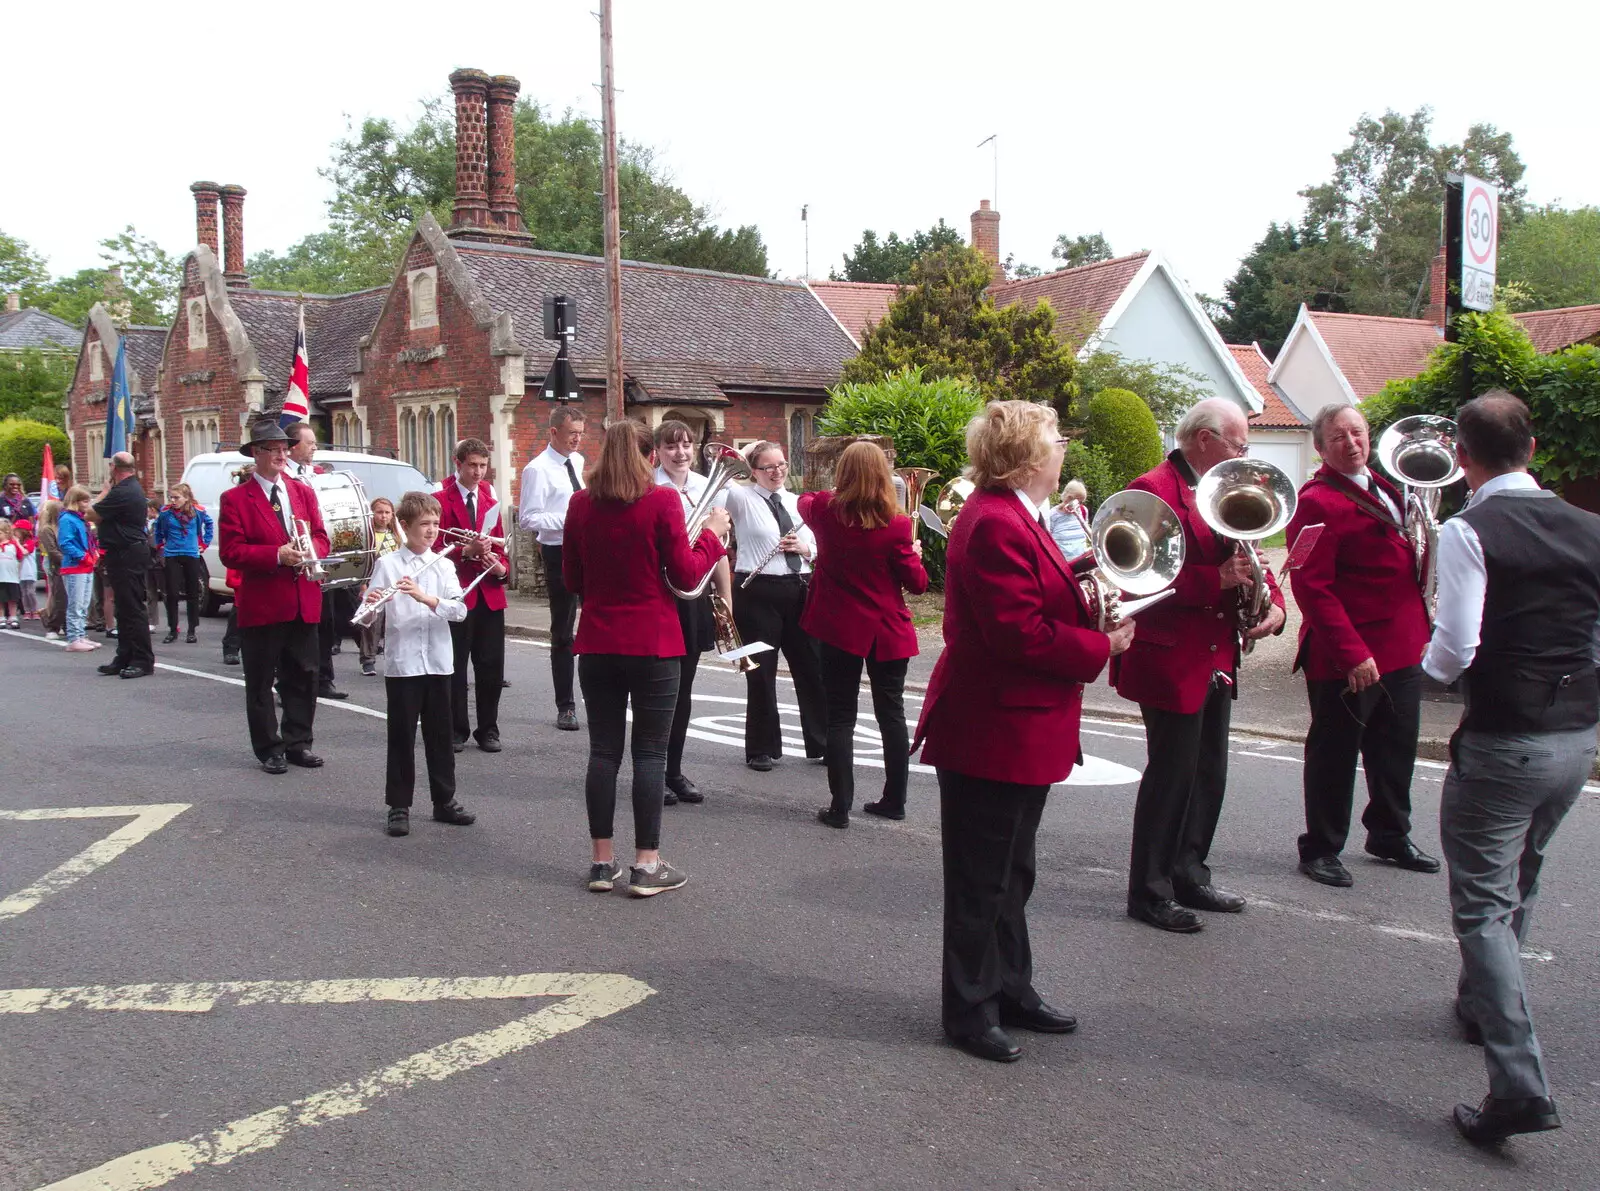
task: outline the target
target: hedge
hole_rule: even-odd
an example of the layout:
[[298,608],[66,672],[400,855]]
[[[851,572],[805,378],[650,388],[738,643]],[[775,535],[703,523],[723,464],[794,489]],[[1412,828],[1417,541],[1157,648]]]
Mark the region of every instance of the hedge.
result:
[[44,446],[49,443],[56,463],[72,463],[70,443],[63,430],[40,422],[18,419],[0,420],[0,475],[16,472],[22,479],[25,491],[31,492],[41,489],[41,470]]
[[1086,444],[1103,455],[1116,491],[1125,487],[1129,482],[1160,464],[1163,458],[1161,433],[1154,416],[1146,403],[1135,393],[1123,389],[1109,388],[1098,393],[1090,403],[1087,421]]

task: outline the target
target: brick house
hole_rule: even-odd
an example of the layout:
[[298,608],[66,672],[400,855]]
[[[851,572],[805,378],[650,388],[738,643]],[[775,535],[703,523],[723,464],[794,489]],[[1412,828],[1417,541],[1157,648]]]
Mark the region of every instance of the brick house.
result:
[[104,456],[106,414],[116,357],[123,340],[127,342],[127,375],[135,422],[130,447],[139,463],[141,484],[152,494],[162,492],[165,480],[162,462],[165,450],[161,425],[156,416],[156,382],[168,328],[136,325],[118,327],[103,302],[91,307],[88,324],[80,334],[77,361],[67,398],[65,429],[72,446],[71,464],[75,480],[97,490],[103,484],[108,470]]

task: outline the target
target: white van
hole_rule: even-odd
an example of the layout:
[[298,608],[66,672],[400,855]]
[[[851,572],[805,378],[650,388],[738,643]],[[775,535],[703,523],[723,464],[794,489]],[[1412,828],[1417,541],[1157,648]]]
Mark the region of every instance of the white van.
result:
[[[369,501],[382,495],[397,505],[406,491],[434,492],[439,486],[410,464],[381,456],[347,451],[318,449],[313,463],[326,471],[351,471],[361,480]],[[215,520],[219,517],[221,492],[235,484],[237,473],[248,460],[237,451],[197,454],[186,464],[181,480],[192,488],[196,502]],[[215,541],[204,553],[210,582],[204,609],[207,615],[216,615],[221,604],[232,599],[233,594],[226,582],[226,572],[220,561],[217,545]]]

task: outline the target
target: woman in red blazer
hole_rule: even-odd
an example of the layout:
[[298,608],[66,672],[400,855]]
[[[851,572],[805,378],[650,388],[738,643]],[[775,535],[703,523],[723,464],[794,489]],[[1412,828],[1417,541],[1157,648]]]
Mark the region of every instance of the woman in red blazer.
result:
[[1080,760],[1079,729],[1083,683],[1093,680],[1133,639],[1131,621],[1096,632],[1082,593],[1044,524],[1043,504],[1058,485],[1065,446],[1050,406],[1020,401],[992,402],[967,428],[968,476],[977,486],[952,528],[947,555],[944,651],[934,671],[916,737],[927,741],[922,758],[938,770],[945,883],[942,1017],[951,1042],[981,1058],[1012,1062],[1022,1054],[1003,1026],[1062,1034],[1076,1029],[1076,1019],[1045,1004],[1034,989],[1025,910],[1035,875],[1035,836],[1051,783],[1065,779]]
[[660,858],[659,841],[667,752],[685,644],[674,598],[663,583],[663,569],[676,587],[691,588],[725,554],[719,538],[730,529],[725,510],[713,510],[706,529],[692,546],[687,539],[681,500],[673,490],[654,484],[652,435],[639,423],[625,419],[608,428],[600,458],[582,491],[573,493],[566,516],[562,574],[567,589],[583,600],[583,613],[574,645],[591,740],[585,791],[593,852],[587,888],[600,893],[611,890],[622,874],[612,848],[616,782],[624,745],[628,704],[633,703],[633,802],[636,856],[628,892],[644,898],[683,885],[685,876]]
[[817,538],[818,548],[801,627],[820,642],[821,670],[827,705],[826,754],[831,806],[818,811],[819,820],[830,827],[847,828],[854,795],[853,745],[861,671],[865,663],[872,691],[874,713],[882,739],[886,776],[881,800],[864,806],[864,811],[890,819],[903,819],[910,760],[902,693],[909,659],[918,653],[917,637],[901,589],[921,594],[930,582],[920,560],[921,546],[909,517],[899,514],[887,456],[878,445],[859,441],[845,448],[836,466],[836,491],[804,493],[799,500],[800,516]]

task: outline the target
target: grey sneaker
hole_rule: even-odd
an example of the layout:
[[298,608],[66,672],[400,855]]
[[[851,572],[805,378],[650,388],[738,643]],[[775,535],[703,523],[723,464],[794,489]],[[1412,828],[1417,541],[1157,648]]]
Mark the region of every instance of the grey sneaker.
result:
[[588,891],[601,892],[611,892],[622,873],[621,866],[614,861],[609,863],[591,863],[587,885]]
[[628,891],[634,897],[650,897],[662,892],[678,888],[685,884],[687,879],[686,875],[663,860],[658,865],[654,873],[637,866],[631,867]]

